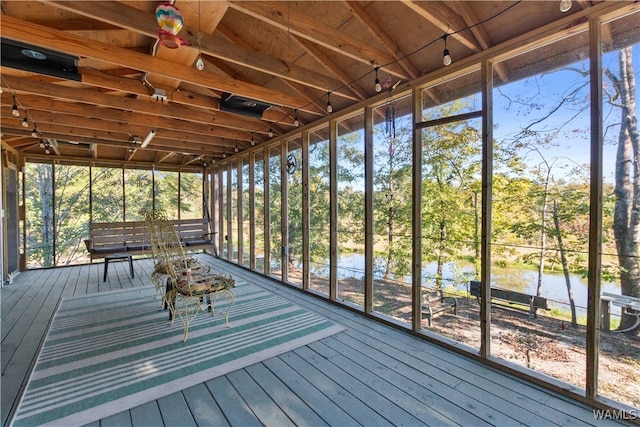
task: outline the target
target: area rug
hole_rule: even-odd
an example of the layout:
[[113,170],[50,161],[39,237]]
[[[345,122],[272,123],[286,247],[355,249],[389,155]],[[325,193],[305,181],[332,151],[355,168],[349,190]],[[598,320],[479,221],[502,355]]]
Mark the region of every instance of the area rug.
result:
[[[256,285],[239,281],[235,290],[236,300],[229,313],[230,327],[226,327],[223,316],[201,312],[190,325],[188,341],[183,342],[183,325],[179,318],[170,326],[168,311],[161,310],[159,299],[154,299],[155,288],[149,287],[63,299],[55,314],[13,422],[13,426],[58,425],[65,426],[86,424],[140,405],[312,342],[338,332],[343,328]],[[223,313],[229,301],[221,299],[216,302],[216,312]]]

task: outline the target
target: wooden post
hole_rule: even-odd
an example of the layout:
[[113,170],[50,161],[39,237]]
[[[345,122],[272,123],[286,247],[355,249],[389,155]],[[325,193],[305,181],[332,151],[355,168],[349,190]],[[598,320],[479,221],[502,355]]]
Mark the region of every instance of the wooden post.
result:
[[309,169],[308,165],[309,153],[309,132],[305,130],[302,134],[302,215],[302,258],[303,262],[302,271],[302,289],[309,289],[310,271],[310,226],[309,203],[310,198],[309,189]]
[[281,152],[280,157],[281,165],[280,169],[281,195],[281,220],[280,224],[281,232],[281,248],[280,252],[281,266],[281,279],[284,283],[288,281],[288,255],[289,249],[288,226],[288,175],[287,168],[288,142],[287,140],[283,140],[280,145]]
[[421,119],[422,101],[421,90],[415,88],[412,93],[413,107],[413,121],[414,125],[412,147],[413,176],[412,177],[412,196],[413,200],[412,213],[412,239],[413,243],[412,248],[412,327],[415,332],[422,328],[422,242],[421,238],[422,226],[422,130],[416,128],[416,122]]
[[493,158],[493,63],[485,60],[481,65],[482,95],[482,174],[481,245],[481,290],[480,323],[481,333],[480,356],[487,359],[490,355],[491,337],[490,333],[491,319],[491,261],[492,197]]
[[592,18],[589,22],[589,52],[590,58],[591,142],[590,197],[588,274],[587,329],[586,364],[586,396],[593,399],[597,398],[598,386],[599,345],[600,332],[598,328],[600,323],[599,306],[601,282],[601,259],[600,254],[602,242],[602,197],[603,193],[602,182],[603,177],[602,173],[603,161],[602,157],[603,143],[602,118],[602,62],[601,23],[599,18]]
[[374,205],[373,164],[374,160],[373,149],[373,109],[369,106],[364,109],[364,118],[365,130],[364,134],[365,178],[365,263],[364,290],[364,311],[368,313],[373,312],[374,287],[373,284],[373,262],[374,240]]
[[333,119],[330,123],[329,163],[330,167],[330,223],[330,256],[329,299],[333,301],[337,299],[337,261],[338,239],[338,207],[337,186],[338,182],[337,169],[337,122]]
[[269,148],[265,145],[263,153],[263,166],[264,184],[263,195],[264,193],[263,201],[264,223],[264,274],[269,276],[270,272],[271,233],[270,230],[270,196],[269,191],[270,187],[269,183],[270,179],[270,165]]
[[243,218],[243,174],[242,176],[243,157],[239,157],[237,161],[237,191],[236,195],[237,199],[237,220],[238,232],[237,236],[238,242],[238,265],[243,265],[244,257],[244,241]]
[[233,257],[232,253],[233,249],[232,218],[232,169],[233,165],[230,163],[226,164],[227,184],[226,198],[227,200],[226,212],[227,224],[227,232],[226,236],[227,240],[227,260],[232,261]]
[[256,252],[255,243],[256,239],[255,230],[255,162],[255,153],[250,153],[249,158],[249,243],[250,247],[249,252],[249,266],[251,270],[255,270],[255,260]]

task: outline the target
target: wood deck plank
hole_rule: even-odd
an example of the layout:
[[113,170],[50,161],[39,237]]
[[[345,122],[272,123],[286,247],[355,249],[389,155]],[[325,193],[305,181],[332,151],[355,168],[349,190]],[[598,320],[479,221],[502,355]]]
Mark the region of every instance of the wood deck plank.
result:
[[[368,348],[365,353],[349,345],[350,338],[345,335],[322,341],[328,346],[336,350],[340,349],[341,356],[335,360],[340,364],[340,358],[344,359],[343,366],[358,364],[351,371],[360,371],[360,378],[367,375],[378,377],[387,381],[389,390],[396,388],[410,395],[407,397],[399,398],[397,404],[402,405],[408,404],[413,398],[419,399],[419,404],[414,406],[426,405],[430,413],[414,414],[420,418],[437,419],[443,416],[456,423],[479,426],[484,425],[524,425],[513,418],[505,416],[495,409],[459,392],[453,387],[434,381],[422,372],[410,366],[398,363],[392,358],[386,357],[374,348]],[[389,395],[397,396],[398,394],[390,390]]]
[[252,378],[265,392],[268,391],[269,396],[287,415],[292,420],[295,425],[326,426],[328,424],[306,404],[304,400],[294,393],[261,363],[250,366],[244,369]]
[[163,425],[189,427],[194,427],[197,425],[186,402],[184,395],[180,392],[176,392],[157,400],[163,423],[157,425]]
[[214,379],[210,380],[205,383],[209,391],[214,397],[229,423],[236,426],[255,427],[261,427],[262,424],[251,410],[242,397],[229,381],[225,375]]
[[223,426],[229,426],[228,422],[215,400],[203,382],[197,385],[186,389],[182,392],[195,422],[199,426],[210,426],[214,427]]
[[373,410],[363,402],[354,396],[346,389],[331,379],[325,372],[318,368],[294,351],[281,355],[280,359],[310,382],[314,387],[328,399],[342,410],[346,412],[360,424],[368,426],[382,426],[386,425],[390,422]]
[[[317,368],[326,374],[334,381],[355,397],[367,405],[373,411],[384,417],[387,423],[398,425],[410,425],[414,426],[425,425],[423,422],[396,405],[390,399],[370,387],[376,385],[368,382],[366,378],[362,379],[344,370],[328,358],[324,352],[322,346],[314,345],[319,343],[315,343],[293,351],[307,360]],[[317,350],[323,351],[319,354]]]
[[241,390],[242,397],[255,415],[265,426],[296,426],[291,420],[270,397],[250,376],[244,369],[226,375],[230,382],[237,390]]
[[132,426],[151,427],[163,425],[163,419],[158,405],[158,401],[154,399],[154,401],[141,405],[130,410],[130,415]]
[[311,382],[306,378],[284,362],[281,357],[267,359],[262,363],[275,375],[294,393],[298,396],[329,425],[338,426],[355,426],[360,425],[349,414],[326,396]]

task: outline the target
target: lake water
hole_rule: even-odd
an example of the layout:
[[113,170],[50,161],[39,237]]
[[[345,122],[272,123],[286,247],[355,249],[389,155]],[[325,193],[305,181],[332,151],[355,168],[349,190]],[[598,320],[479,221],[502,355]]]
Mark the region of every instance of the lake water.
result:
[[[537,271],[529,270],[492,267],[492,286],[516,291],[528,294],[535,295],[537,286]],[[545,272],[542,283],[541,296],[546,297],[550,302],[551,306],[563,309],[568,309],[569,300],[563,272]],[[355,253],[340,256],[338,260],[338,278],[345,278],[354,277],[360,279],[364,278],[364,255]],[[458,270],[458,277],[462,271],[472,274],[473,268],[471,264],[462,262],[458,263],[449,263],[444,266],[443,278],[445,286],[452,286],[459,290],[468,290],[469,280],[464,280],[456,283],[452,280],[455,276],[452,270]],[[570,275],[571,286],[576,306],[583,309],[587,307],[587,279],[577,275]],[[437,265],[435,262],[423,265],[423,283],[427,286],[433,286],[433,278],[436,272]],[[601,282],[602,292],[607,292],[620,294],[620,284],[609,282]],[[316,274],[328,276],[328,262],[324,265],[311,270]],[[404,282],[411,283],[410,276],[399,279]]]

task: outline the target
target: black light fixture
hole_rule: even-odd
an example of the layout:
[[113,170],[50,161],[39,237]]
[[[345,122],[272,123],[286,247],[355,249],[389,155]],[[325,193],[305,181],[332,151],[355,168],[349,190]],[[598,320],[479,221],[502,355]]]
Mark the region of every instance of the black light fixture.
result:
[[18,109],[16,99],[14,94],[13,96],[13,100],[12,115],[15,117],[19,117],[20,113]]
[[377,93],[381,92],[382,88],[382,86],[378,77],[378,73],[379,67],[376,67],[375,70],[375,76],[376,74],[374,88]]
[[444,41],[444,45],[445,47],[443,53],[443,64],[446,66],[450,65],[452,61],[449,50],[448,51],[446,40],[447,42],[448,33],[442,37]]
[[326,109],[328,113],[332,113],[333,112],[333,108],[331,104],[330,97],[331,92],[327,92],[327,105]]
[[25,110],[25,117],[23,118],[22,125],[23,127],[28,128],[29,126],[29,121]]
[[31,136],[35,138],[38,137],[37,125],[34,122],[34,127],[32,131]]

